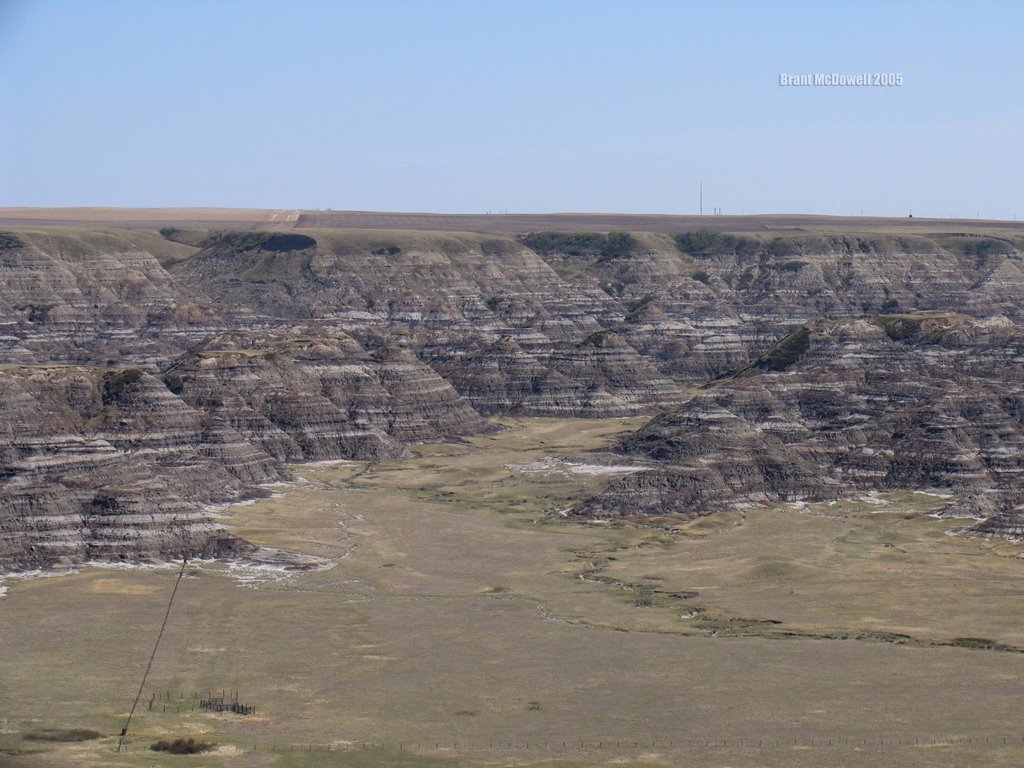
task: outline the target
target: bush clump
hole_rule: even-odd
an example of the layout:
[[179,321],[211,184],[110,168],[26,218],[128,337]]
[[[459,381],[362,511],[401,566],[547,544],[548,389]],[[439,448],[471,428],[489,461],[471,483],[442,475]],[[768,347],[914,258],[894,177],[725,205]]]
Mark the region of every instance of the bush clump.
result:
[[718,237],[717,231],[709,228],[703,228],[698,230],[674,235],[674,240],[678,248],[685,253],[689,253],[705,251],[714,246]]
[[634,237],[627,232],[621,231],[610,231],[606,237],[601,253],[602,259],[614,259],[627,256],[636,248],[638,244]]
[[959,637],[953,639],[949,644],[956,647],[991,650],[1006,647],[989,638],[969,637]]
[[561,253],[572,256],[592,256],[600,253],[604,238],[600,233],[590,232],[561,233],[557,232],[538,232],[524,236],[520,241],[529,248],[541,254]]
[[176,395],[181,395],[184,389],[185,379],[178,374],[173,373],[164,377],[163,381],[169,390]]
[[122,370],[108,373],[104,376],[103,387],[103,403],[108,404],[116,398],[129,386],[137,381],[142,377],[143,373],[140,369],[134,368],[129,368]]
[[27,319],[29,323],[45,323],[49,316],[50,311],[55,305],[48,304],[28,303],[30,304],[15,305],[14,309],[27,312]]
[[693,279],[706,285],[710,284],[710,275],[705,271],[696,271],[691,275],[692,279]]
[[629,232],[613,230],[605,234],[594,232],[577,232],[573,233],[543,232],[529,234],[521,238],[520,242],[536,252],[544,255],[556,253],[571,256],[598,257],[604,261],[628,256],[639,244]]
[[150,750],[172,754],[181,755],[189,755],[198,754],[213,750],[217,745],[209,742],[198,741],[193,737],[186,738],[179,738],[172,740],[160,740],[154,743],[150,746]]
[[291,233],[216,231],[195,244],[212,255],[230,256],[249,251],[258,250],[275,253],[285,253],[315,248],[317,243],[314,238],[304,235]]
[[796,273],[800,271],[803,267],[807,266],[807,262],[797,260],[793,261],[788,261],[778,264],[777,267],[780,271]]

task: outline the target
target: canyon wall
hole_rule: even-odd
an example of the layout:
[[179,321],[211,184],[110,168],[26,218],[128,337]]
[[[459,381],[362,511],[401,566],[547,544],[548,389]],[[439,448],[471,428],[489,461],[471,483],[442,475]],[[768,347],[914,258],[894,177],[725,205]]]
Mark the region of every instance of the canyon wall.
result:
[[409,442],[458,439],[486,428],[483,416],[497,414],[567,417],[655,416],[648,426],[622,443],[622,451],[659,462],[658,469],[629,476],[575,510],[579,515],[696,514],[778,499],[834,498],[870,489],[931,488],[957,495],[953,513],[980,517],[979,532],[1015,536],[1021,422],[1020,375],[1024,258],[1016,238],[969,232],[928,235],[777,235],[536,233],[523,235],[311,230],[206,232],[40,229],[0,232],[0,567],[29,567],[96,558],[138,559],[190,553],[228,554],[246,549],[203,512],[203,505],[235,499],[288,477],[290,462],[345,458],[379,460],[400,457]]

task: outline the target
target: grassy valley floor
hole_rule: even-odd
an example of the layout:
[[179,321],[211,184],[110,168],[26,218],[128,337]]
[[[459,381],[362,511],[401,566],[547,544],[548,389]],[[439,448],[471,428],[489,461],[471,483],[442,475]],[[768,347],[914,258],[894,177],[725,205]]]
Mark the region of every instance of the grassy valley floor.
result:
[[[374,465],[346,462],[297,468],[303,480],[276,497],[229,508],[224,516],[236,532],[258,544],[317,556],[334,567],[305,573],[214,563],[189,564],[130,733],[127,752],[114,752],[177,576],[177,568],[94,568],[49,578],[5,580],[8,594],[0,600],[0,766],[404,766],[499,765],[862,766],[1019,765],[1024,759],[1018,716],[1024,672],[1024,564],[1021,545],[947,535],[956,522],[929,516],[943,500],[909,493],[838,504],[770,507],[683,523],[645,526],[592,524],[568,520],[558,513],[601,488],[617,475],[584,457],[640,421],[500,420],[503,430],[455,444],[417,446],[408,460]],[[155,740],[189,736],[220,745],[198,758],[149,751]],[[203,712],[194,698],[222,690],[257,708],[252,715]],[[72,742],[74,728],[97,731],[101,737]]]

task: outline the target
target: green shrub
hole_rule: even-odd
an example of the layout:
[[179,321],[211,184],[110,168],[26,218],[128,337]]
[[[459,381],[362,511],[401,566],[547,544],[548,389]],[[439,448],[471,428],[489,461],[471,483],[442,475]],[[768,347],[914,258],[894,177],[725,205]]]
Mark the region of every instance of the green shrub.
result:
[[674,235],[674,240],[679,250],[688,253],[704,251],[708,250],[715,245],[719,234],[715,230],[708,228],[703,228],[698,230]]
[[16,305],[13,308],[19,311],[27,311],[27,321],[34,324],[39,323],[44,323],[48,319],[50,311],[55,305],[31,303],[30,304]]
[[580,342],[580,346],[591,346],[599,348],[606,346],[608,343],[610,335],[615,332],[611,329],[605,329],[592,333]]
[[589,232],[566,233],[550,232],[531,233],[521,238],[520,242],[529,248],[541,254],[560,253],[573,256],[591,256],[600,254],[606,238],[599,233]]
[[0,232],[0,250],[21,248],[24,247],[24,243],[17,236],[12,233],[6,232]]
[[602,248],[601,254],[603,259],[613,259],[627,256],[635,249],[638,244],[634,237],[627,232],[621,231],[611,231],[608,234]]
[[991,255],[998,255],[1012,253],[1013,251],[1012,245],[1004,241],[990,238],[984,238],[971,242],[965,243],[963,249],[963,255],[983,259]]
[[807,262],[799,261],[788,261],[777,265],[778,269],[785,272],[799,272],[803,267],[807,266]]
[[922,325],[922,319],[914,317],[884,316],[877,316],[875,322],[887,335],[891,339],[895,341],[902,341],[911,339],[917,336],[921,333]]
[[134,368],[130,368],[108,373],[104,376],[103,383],[103,402],[106,404],[112,401],[122,394],[126,388],[137,381],[142,377],[143,373],[140,369]]
[[178,374],[173,373],[164,377],[163,381],[167,387],[173,394],[178,395],[182,393],[184,387],[185,379]]
[[209,253],[217,255],[236,255],[245,251],[258,250],[276,253],[284,253],[315,248],[317,243],[315,239],[306,235],[291,233],[216,231],[195,244]]
[[519,239],[522,244],[543,255],[558,254],[573,256],[598,257],[604,261],[628,256],[638,245],[636,240],[629,232],[613,230],[606,235],[594,232],[584,232],[568,233],[548,232],[532,233]]
[[800,252],[800,247],[798,243],[791,239],[778,237],[774,239],[771,243],[768,244],[767,250],[768,254],[777,257],[788,257],[796,255]]
[[998,642],[992,639],[975,637],[958,637],[949,642],[948,645],[971,649],[1002,651],[1007,652],[1020,653],[1022,649],[1016,646]]
[[217,745],[208,742],[196,741],[194,737],[178,738],[172,741],[166,740],[159,740],[150,746],[151,751],[160,751],[178,755],[191,755],[209,751],[215,748]]

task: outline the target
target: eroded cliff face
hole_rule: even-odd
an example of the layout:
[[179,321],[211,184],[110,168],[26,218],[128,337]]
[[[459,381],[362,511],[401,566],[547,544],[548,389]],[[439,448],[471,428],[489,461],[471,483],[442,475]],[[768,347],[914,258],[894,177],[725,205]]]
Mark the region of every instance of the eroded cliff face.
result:
[[219,419],[192,408],[170,393],[162,382],[136,368],[111,370],[74,366],[19,366],[5,369],[0,382],[0,561],[7,567],[37,567],[95,559],[132,560],[175,556],[224,555],[246,551],[249,546],[229,534],[203,511],[202,504],[236,498],[258,483],[286,479],[286,472]]
[[629,512],[696,514],[773,499],[834,498],[854,490],[895,487],[938,488],[960,496],[950,514],[986,515],[979,532],[1016,536],[1014,473],[1019,472],[1021,299],[1024,283],[1020,242],[968,233],[930,237],[781,235],[777,236],[529,236],[395,232],[144,232],[42,230],[0,233],[0,534],[0,567],[43,565],[63,560],[227,553],[246,548],[204,514],[202,504],[238,498],[260,484],[288,478],[287,462],[343,458],[378,460],[400,456],[409,441],[457,439],[485,428],[481,415],[508,414],[567,417],[658,416],[622,449],[663,462],[662,469],[631,475],[576,511],[605,518]]
[[258,491],[258,485],[291,479],[285,463],[346,458],[377,460],[400,457],[407,442],[451,439],[485,428],[480,416],[437,373],[402,350],[382,348],[371,354],[345,335],[295,336],[277,332],[219,334],[152,375],[138,368],[105,368],[63,365],[9,366],[0,377],[0,539],[0,561],[11,567],[35,567],[97,559],[147,559],[172,556],[235,555],[251,549],[215,523],[204,510],[207,504],[237,499]]
[[564,281],[538,254],[507,237],[399,234],[395,237],[320,235],[318,239],[262,240],[266,236],[230,234],[212,238],[174,274],[193,293],[226,300],[261,317],[311,320],[345,330],[369,348],[402,349],[433,367],[482,413],[516,413],[543,416],[605,416],[637,415],[680,402],[678,386],[610,328],[624,316],[621,304],[592,281]]
[[194,323],[214,316],[210,308],[202,309],[187,299],[160,261],[186,257],[193,249],[169,242],[154,233],[109,234],[101,232],[84,231],[72,233],[53,232],[0,233],[0,362],[33,364],[48,362],[121,366],[138,364],[153,367],[189,343]]
[[626,477],[575,510],[577,514],[607,518],[625,514],[694,516],[768,502],[835,499],[873,490],[916,489],[950,494],[957,499],[948,513],[984,519],[976,530],[990,534],[1018,535],[1015,509],[1024,502],[1024,376],[1024,332],[1002,315],[981,320],[951,313],[920,313],[835,321],[818,321],[791,335],[734,378],[710,386],[677,409],[656,418],[620,443],[623,452],[662,461],[660,468]]
[[351,458],[375,460],[399,457],[407,442],[440,441],[483,430],[483,420],[453,388],[432,369],[401,349],[382,347],[370,353],[349,336],[320,329],[302,328],[303,335],[285,335],[279,332],[222,334],[209,340],[200,350],[186,355],[163,372],[163,380],[185,403],[206,413],[216,415],[274,459],[287,462]]

